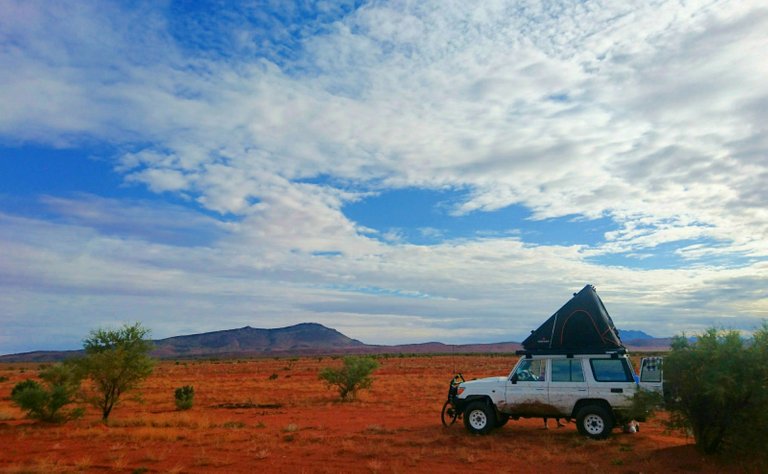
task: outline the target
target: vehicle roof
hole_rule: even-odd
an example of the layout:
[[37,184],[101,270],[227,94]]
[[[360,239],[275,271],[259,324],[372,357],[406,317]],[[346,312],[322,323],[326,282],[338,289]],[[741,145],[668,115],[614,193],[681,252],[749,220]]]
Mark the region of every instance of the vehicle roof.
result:
[[575,358],[594,357],[617,358],[622,357],[627,355],[627,351],[623,349],[620,350],[606,351],[599,352],[595,351],[582,352],[566,351],[528,351],[522,350],[516,351],[516,355],[526,358]]

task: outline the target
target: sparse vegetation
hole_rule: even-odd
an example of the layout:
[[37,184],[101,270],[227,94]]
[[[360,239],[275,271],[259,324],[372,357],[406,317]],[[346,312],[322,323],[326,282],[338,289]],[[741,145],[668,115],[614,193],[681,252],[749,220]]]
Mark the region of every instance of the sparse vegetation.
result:
[[187,385],[175,389],[174,395],[175,397],[175,405],[178,410],[187,410],[192,408],[194,400],[194,390],[193,386]]
[[[767,472],[726,457],[702,457],[681,434],[664,434],[662,421],[655,419],[643,424],[639,434],[619,435],[606,442],[596,443],[577,435],[573,423],[560,430],[542,430],[539,419],[520,419],[495,432],[493,443],[467,436],[460,427],[441,429],[438,402],[444,400],[447,376],[460,371],[477,378],[507,370],[517,360],[513,354],[505,358],[476,354],[464,356],[392,357],[373,372],[375,392],[358,403],[333,403],[339,394],[334,390],[326,392],[318,374],[325,366],[342,367],[342,361],[331,362],[330,355],[318,362],[314,356],[300,359],[290,380],[284,377],[285,358],[252,358],[240,365],[190,361],[188,370],[180,370],[173,360],[160,361],[150,377],[142,382],[143,404],[127,393],[111,416],[108,427],[99,422],[102,414],[92,409],[83,420],[62,427],[30,425],[10,399],[11,388],[26,377],[18,375],[19,364],[14,362],[12,371],[0,362],[0,374],[10,375],[11,382],[0,385],[0,454],[3,472],[82,472],[119,470],[126,473],[145,466],[151,472],[242,472],[253,470],[297,472],[341,469],[345,466],[360,466],[359,470],[385,472],[422,472],[452,469],[445,460],[460,468],[462,463],[482,461],[482,465],[510,466],[510,447],[515,447],[515,463],[560,472],[584,470],[600,472],[699,472],[707,474],[730,472]],[[195,387],[195,404],[191,411],[176,411],[171,399],[174,389],[188,384]],[[27,365],[27,373],[39,383],[36,363]],[[413,390],[402,390],[403,384],[419,379]],[[278,381],[266,380],[272,372],[280,374]],[[622,466],[612,465],[614,459],[621,459]],[[414,392],[432,395],[415,397]]]
[[83,376],[92,379],[98,394],[88,399],[92,404],[102,411],[102,420],[107,421],[114,407],[124,393],[136,389],[142,381],[151,374],[154,362],[148,354],[151,348],[151,343],[147,338],[149,331],[138,322],[132,325],[126,325],[116,330],[97,329],[92,331],[84,343],[85,357],[75,361]]
[[15,385],[11,393],[12,402],[26,412],[28,417],[48,422],[59,423],[82,416],[84,411],[81,407],[68,410],[63,409],[73,403],[80,385],[80,378],[70,365],[59,364],[46,367],[40,374],[40,378],[46,383],[43,385],[32,379],[27,379]]
[[709,329],[692,342],[682,336],[676,337],[672,344],[672,351],[665,359],[665,380],[668,391],[667,406],[671,413],[671,426],[692,432],[697,446],[703,452],[708,454],[722,452],[741,459],[751,459],[756,456],[761,457],[762,466],[768,465],[768,459],[764,448],[768,443],[768,340],[768,323],[763,323],[751,342],[745,342],[740,333],[732,330]]
[[245,427],[246,426],[244,422],[238,421],[230,421],[223,423],[222,427],[224,428],[231,429],[240,429]]
[[245,402],[233,402],[223,403],[212,405],[216,408],[235,409],[252,409],[256,408],[265,409],[274,409],[281,408],[283,405],[279,403],[255,403],[251,401]]
[[372,373],[378,367],[378,363],[374,358],[370,357],[346,356],[343,360],[343,366],[340,368],[325,368],[320,372],[319,377],[327,383],[329,387],[334,386],[339,390],[340,398],[344,401],[353,400],[359,390],[370,388],[373,382]]

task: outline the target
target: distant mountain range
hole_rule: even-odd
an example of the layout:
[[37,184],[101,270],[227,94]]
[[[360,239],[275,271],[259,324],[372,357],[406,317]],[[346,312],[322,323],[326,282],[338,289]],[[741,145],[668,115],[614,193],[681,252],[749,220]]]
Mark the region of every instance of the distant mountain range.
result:
[[[161,359],[278,356],[331,354],[428,353],[492,353],[515,352],[523,347],[517,342],[506,342],[483,344],[466,344],[450,345],[438,342],[389,346],[385,345],[370,345],[348,337],[336,330],[316,323],[303,323],[283,328],[265,329],[247,327],[198,334],[178,336],[153,341],[155,345],[152,355]],[[623,342],[630,350],[643,351],[669,350],[670,338],[655,338],[641,331],[624,330],[619,332]],[[83,351],[35,351],[24,353],[0,356],[0,362],[39,362],[56,361],[81,354]]]
[[655,338],[642,331],[634,330],[619,330],[619,335],[622,340],[627,340],[627,341],[631,340],[646,339],[653,339]]

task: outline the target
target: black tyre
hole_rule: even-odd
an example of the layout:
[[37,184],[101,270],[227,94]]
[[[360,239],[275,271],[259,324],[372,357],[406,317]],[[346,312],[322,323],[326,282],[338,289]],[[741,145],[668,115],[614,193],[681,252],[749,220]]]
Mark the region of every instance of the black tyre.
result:
[[463,416],[465,426],[467,430],[474,434],[488,434],[496,425],[496,411],[494,407],[483,401],[477,401],[468,405]]
[[441,419],[443,426],[447,427],[452,425],[456,422],[459,413],[450,401],[446,401],[442,408],[441,415]]
[[582,408],[577,414],[576,418],[577,430],[583,435],[595,439],[604,439],[609,436],[613,427],[613,420],[607,409],[599,405],[589,405]]
[[500,428],[504,426],[509,420],[509,415],[504,413],[497,413],[495,426],[496,428]]

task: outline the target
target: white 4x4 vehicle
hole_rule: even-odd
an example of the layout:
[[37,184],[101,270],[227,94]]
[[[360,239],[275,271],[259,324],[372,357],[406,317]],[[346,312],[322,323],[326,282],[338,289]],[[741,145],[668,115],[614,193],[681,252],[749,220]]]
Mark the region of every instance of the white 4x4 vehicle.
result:
[[444,412],[444,423],[446,410],[452,422],[462,415],[466,429],[475,434],[485,434],[497,427],[503,426],[509,419],[554,417],[575,419],[580,434],[597,439],[608,438],[612,429],[630,421],[626,412],[636,391],[642,388],[662,393],[661,358],[642,358],[640,377],[636,376],[626,350],[600,353],[576,354],[540,354],[520,351],[521,358],[508,377],[492,377],[469,381],[452,383]]

